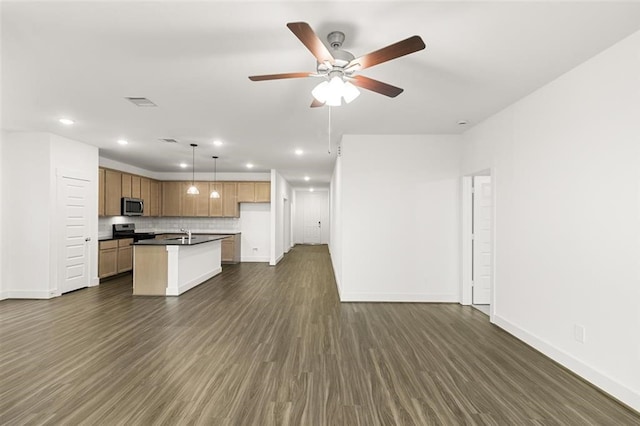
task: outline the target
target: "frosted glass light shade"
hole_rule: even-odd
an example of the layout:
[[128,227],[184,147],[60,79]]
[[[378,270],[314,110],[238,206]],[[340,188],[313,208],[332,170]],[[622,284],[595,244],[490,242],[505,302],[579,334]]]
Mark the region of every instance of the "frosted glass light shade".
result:
[[192,185],[188,188],[187,193],[187,194],[192,195],[197,195],[199,194],[199,190],[198,189],[195,185]]
[[319,84],[312,90],[312,94],[315,99],[329,106],[340,106],[342,103],[342,98],[344,97],[345,102],[349,103],[359,96],[360,92],[351,82],[345,82],[340,76],[333,76],[330,81],[324,81]]
[[210,198],[215,199],[216,199],[220,198],[220,194],[217,192],[219,191],[213,190],[210,195]]

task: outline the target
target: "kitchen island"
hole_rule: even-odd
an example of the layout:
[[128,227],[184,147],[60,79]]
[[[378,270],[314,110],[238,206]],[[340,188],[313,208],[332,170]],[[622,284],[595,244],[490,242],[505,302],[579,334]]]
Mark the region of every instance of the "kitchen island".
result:
[[134,243],[133,276],[133,295],[172,296],[177,296],[200,284],[221,272],[221,241],[232,236],[230,235],[199,235],[195,236],[148,240],[144,240]]

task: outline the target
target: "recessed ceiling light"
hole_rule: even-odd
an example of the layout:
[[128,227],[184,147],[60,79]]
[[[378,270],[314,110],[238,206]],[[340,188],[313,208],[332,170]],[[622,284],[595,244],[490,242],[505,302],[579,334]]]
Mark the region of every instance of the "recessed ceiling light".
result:
[[314,188],[309,188],[309,192],[314,192]]
[[466,120],[460,120],[456,123],[459,125],[464,125],[468,124],[468,121]]
[[128,143],[128,141],[123,139],[121,139],[117,141],[119,143],[117,144],[123,145],[127,145]]
[[223,142],[219,140],[214,140],[213,143],[213,145],[218,146],[222,146],[223,144]]
[[295,154],[299,156],[303,154],[305,152],[301,149],[296,149],[295,152]]
[[246,166],[246,167],[250,169],[254,167],[255,166],[251,163],[247,163]]
[[304,179],[305,181],[309,181],[310,179],[310,177],[309,176],[305,176]]
[[188,165],[185,163],[181,163],[178,165],[182,168],[186,168]]
[[62,124],[66,125],[70,125],[74,124],[74,121],[70,119],[66,118],[60,118],[58,121]]

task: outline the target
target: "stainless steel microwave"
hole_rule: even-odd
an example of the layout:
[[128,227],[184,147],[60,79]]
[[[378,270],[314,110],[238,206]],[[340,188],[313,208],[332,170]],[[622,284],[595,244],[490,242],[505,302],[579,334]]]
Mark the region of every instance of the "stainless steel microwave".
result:
[[131,198],[123,197],[121,201],[121,216],[139,216],[143,215],[144,207],[144,203],[142,199],[135,198]]

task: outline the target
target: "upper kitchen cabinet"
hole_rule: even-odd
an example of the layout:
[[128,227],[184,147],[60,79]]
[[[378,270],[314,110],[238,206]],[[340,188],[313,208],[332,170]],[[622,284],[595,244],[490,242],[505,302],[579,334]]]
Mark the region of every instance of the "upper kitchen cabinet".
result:
[[191,217],[205,217],[209,216],[209,182],[193,182],[200,194],[187,194],[187,189],[191,186],[191,182],[183,182],[181,194],[181,215]]
[[237,198],[237,182],[223,182],[222,184],[223,190],[221,195],[222,197],[223,217],[239,217],[239,206]]
[[181,196],[184,182],[178,181],[166,181],[162,183],[162,207],[161,212],[162,216],[181,216]]
[[105,216],[105,170],[101,168],[98,171],[98,216]]
[[140,197],[144,203],[143,216],[151,216],[150,207],[150,179],[146,178],[140,178]]
[[131,174],[121,173],[121,196],[124,197],[132,197],[132,178]]
[[237,182],[237,202],[270,202],[270,182]]
[[132,177],[131,175],[131,197],[134,198],[143,198],[141,195],[141,178],[142,177],[133,175]]
[[117,216],[121,214],[122,183],[122,173],[111,170],[105,169],[105,190],[104,213],[105,216]]
[[271,189],[270,182],[256,182],[255,193],[255,202],[271,202]]
[[255,182],[237,182],[237,202],[255,202]]
[[149,193],[150,191],[149,201],[145,201],[145,211],[149,211],[149,216],[156,217],[160,215],[160,182],[154,180],[150,180],[149,185],[150,188]]

